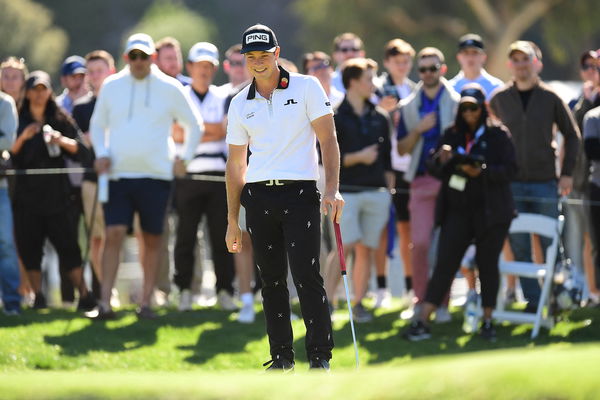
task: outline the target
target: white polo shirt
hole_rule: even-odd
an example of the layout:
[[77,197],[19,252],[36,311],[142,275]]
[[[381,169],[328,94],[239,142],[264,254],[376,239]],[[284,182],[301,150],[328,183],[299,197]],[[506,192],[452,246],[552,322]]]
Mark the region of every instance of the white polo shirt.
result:
[[[217,141],[203,142],[198,144],[193,159],[187,164],[187,172],[194,173],[209,171],[225,171],[225,159],[227,152],[227,146],[224,139]],[[202,101],[194,91],[191,85],[184,87],[184,91],[188,94],[192,104],[202,117],[205,123],[222,123],[225,116],[224,111],[224,106],[227,96],[227,92],[214,85],[210,85],[208,91]]]
[[316,135],[310,123],[323,115],[333,114],[331,104],[318,80],[314,77],[288,72],[279,66],[281,74],[279,84],[273,92],[271,102],[261,96],[256,89],[254,81],[233,98],[229,110],[226,143],[234,145],[248,145],[251,153],[246,178],[247,183],[274,179],[297,180],[315,180],[319,178],[316,144]]

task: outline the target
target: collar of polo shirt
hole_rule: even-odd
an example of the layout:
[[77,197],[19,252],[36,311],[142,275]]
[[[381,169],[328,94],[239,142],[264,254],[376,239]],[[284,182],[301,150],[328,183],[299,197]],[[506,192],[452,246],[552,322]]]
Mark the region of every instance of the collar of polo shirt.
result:
[[[280,78],[276,89],[285,89],[289,86],[290,80],[290,73],[281,66],[278,66],[280,73]],[[247,100],[255,99],[256,93],[256,82],[255,77],[250,86],[247,97]]]

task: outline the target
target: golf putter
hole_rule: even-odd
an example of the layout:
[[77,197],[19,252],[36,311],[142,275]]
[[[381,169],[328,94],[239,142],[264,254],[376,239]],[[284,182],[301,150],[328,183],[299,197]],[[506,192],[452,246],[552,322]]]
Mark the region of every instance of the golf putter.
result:
[[349,315],[353,341],[355,353],[356,365],[357,370],[359,366],[359,357],[356,336],[354,327],[352,310],[347,279],[347,273],[344,253],[340,228],[339,223],[333,222],[339,259],[340,261],[341,273],[344,284]]

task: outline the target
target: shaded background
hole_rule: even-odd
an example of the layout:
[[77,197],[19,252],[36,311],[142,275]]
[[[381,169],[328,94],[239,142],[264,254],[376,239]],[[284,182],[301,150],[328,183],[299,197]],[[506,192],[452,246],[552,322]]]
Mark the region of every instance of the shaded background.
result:
[[[166,35],[175,36],[182,44],[184,58],[192,44],[199,41],[211,41],[218,46],[222,54],[230,45],[239,41],[243,30],[254,23],[262,22],[274,29],[282,47],[282,55],[299,64],[303,51],[321,50],[331,53],[333,36],[351,30],[363,38],[368,56],[381,61],[384,43],[390,39],[400,37],[410,42],[417,50],[429,44],[438,47],[446,54],[450,77],[457,72],[458,66],[454,57],[457,40],[463,33],[476,32],[484,37],[489,57],[488,71],[506,79],[506,49],[509,43],[519,38],[536,41],[544,53],[544,79],[572,80],[578,78],[578,59],[583,50],[600,48],[600,8],[597,0],[451,0],[444,2],[429,0],[169,0],[0,0],[0,59],[13,54],[25,58],[31,69],[44,69],[55,75],[62,60],[71,53],[83,55],[94,49],[106,49],[119,59],[126,36],[135,31],[145,31],[157,40]],[[216,81],[225,81],[222,71]]]

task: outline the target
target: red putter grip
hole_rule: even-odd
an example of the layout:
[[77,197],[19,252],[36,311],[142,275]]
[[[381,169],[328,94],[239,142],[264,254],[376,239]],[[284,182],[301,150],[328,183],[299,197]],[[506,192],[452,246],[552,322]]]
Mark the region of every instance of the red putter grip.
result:
[[343,245],[339,223],[335,222],[333,222],[335,234],[337,247],[338,251],[338,255],[340,262],[341,271],[342,275],[346,275],[346,269],[344,252]]

